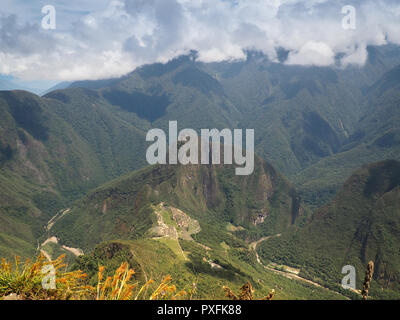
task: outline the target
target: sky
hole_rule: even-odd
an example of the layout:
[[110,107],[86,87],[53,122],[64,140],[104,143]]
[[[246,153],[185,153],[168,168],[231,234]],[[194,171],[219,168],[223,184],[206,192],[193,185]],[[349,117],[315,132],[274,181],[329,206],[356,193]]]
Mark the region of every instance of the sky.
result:
[[[198,51],[200,61],[209,62],[244,59],[246,50],[260,50],[273,61],[277,61],[277,49],[282,48],[290,52],[285,64],[328,66],[335,63],[335,57],[341,54],[343,66],[352,65],[363,65],[367,58],[367,45],[400,44],[400,1],[396,0],[235,0],[7,0],[1,0],[0,9],[0,77],[11,77],[15,81],[33,86],[44,86],[61,81],[94,80],[121,76],[144,64],[167,61],[191,50]],[[48,5],[55,7],[55,29],[43,29],[42,21],[46,14],[42,13],[42,8]],[[352,6],[356,12],[346,10],[342,11],[344,6]]]

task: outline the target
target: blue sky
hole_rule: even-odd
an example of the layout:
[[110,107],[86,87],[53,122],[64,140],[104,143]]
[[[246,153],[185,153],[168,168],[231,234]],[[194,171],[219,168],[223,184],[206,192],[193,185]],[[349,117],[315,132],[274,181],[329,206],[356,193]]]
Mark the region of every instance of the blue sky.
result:
[[[277,60],[276,48],[284,48],[290,52],[287,64],[327,66],[333,64],[338,53],[343,54],[342,64],[362,65],[367,59],[367,45],[400,44],[400,1],[387,0],[332,1],[328,0],[135,0],[2,0],[0,8],[0,74],[22,85],[45,88],[57,82],[105,78],[121,76],[144,64],[156,62],[165,62],[174,57],[196,49],[201,60],[205,62],[243,59],[245,50],[258,50],[264,52],[272,60]],[[46,30],[41,27],[42,9],[46,5],[53,5],[56,10],[56,30]],[[344,17],[342,10],[343,5],[352,5],[356,10],[356,29],[343,29],[342,21]]]

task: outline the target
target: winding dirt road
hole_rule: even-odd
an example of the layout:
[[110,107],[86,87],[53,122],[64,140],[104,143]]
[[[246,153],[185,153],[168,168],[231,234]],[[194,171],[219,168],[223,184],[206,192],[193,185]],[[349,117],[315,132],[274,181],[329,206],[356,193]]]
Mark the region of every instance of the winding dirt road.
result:
[[290,279],[298,281],[312,285],[316,287],[324,289],[333,293],[335,293],[344,297],[348,300],[351,300],[337,292],[323,286],[318,283],[312,281],[301,277],[297,274],[283,271],[272,268],[263,264],[259,256],[257,249],[258,246],[263,242],[273,238],[281,237],[281,234],[271,236],[265,237],[257,241],[250,244],[250,249],[253,249],[255,252],[257,260],[258,263],[262,265],[265,269]]

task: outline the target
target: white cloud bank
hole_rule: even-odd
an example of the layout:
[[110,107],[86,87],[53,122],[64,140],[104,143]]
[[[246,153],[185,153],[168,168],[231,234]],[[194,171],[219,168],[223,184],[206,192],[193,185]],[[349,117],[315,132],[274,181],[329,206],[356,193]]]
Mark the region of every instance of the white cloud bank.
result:
[[[290,52],[286,63],[292,64],[326,66],[334,63],[337,54],[343,55],[343,64],[363,64],[367,57],[366,49],[368,45],[400,44],[400,2],[392,0],[329,1],[325,0],[111,0],[96,0],[74,1],[58,0],[54,5],[57,11],[57,30],[42,30],[40,11],[46,1],[38,0],[36,6],[24,4],[12,7],[10,0],[4,0],[6,5],[0,11],[0,74],[11,74],[24,80],[59,80],[65,81],[106,78],[120,76],[143,64],[157,62],[165,62],[178,55],[193,50],[198,50],[200,60],[208,62],[244,58],[244,50],[259,50],[268,55],[271,60],[277,60],[276,48],[284,48]],[[353,5],[357,11],[357,23],[355,31],[342,29],[342,7],[346,5]],[[25,5],[27,11],[37,10],[39,16],[24,16],[21,12]]]

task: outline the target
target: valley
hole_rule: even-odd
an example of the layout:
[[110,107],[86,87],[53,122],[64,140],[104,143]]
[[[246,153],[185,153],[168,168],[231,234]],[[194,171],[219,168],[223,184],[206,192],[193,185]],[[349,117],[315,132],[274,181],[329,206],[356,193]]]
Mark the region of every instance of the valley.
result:
[[[257,250],[258,245],[259,245],[263,242],[273,238],[278,238],[282,236],[282,234],[278,234],[273,236],[265,237],[257,241],[250,244],[250,249],[254,250],[256,256],[257,262],[265,268],[265,269],[289,279],[294,280],[313,285],[314,286],[328,291],[332,291],[331,289],[325,287],[320,284],[315,282],[299,276],[301,270],[299,269],[292,268],[288,266],[283,265],[279,265],[271,261],[268,265],[264,265]],[[350,299],[347,296],[346,299]],[[338,293],[336,292],[333,291],[334,293]],[[355,293],[359,294],[358,292]]]
[[[361,287],[362,275],[369,260],[375,261],[376,269],[371,288],[371,297],[378,299],[398,298],[400,290],[399,222],[400,98],[399,47],[368,47],[369,59],[363,67],[355,68],[291,66],[270,61],[266,56],[248,52],[245,60],[236,62],[202,63],[183,55],[164,64],[145,65],[121,78],[105,81],[80,81],[52,91],[41,97],[24,91],[0,91],[0,256],[10,258],[16,255],[26,258],[42,253],[50,260],[64,253],[71,268],[81,268],[95,281],[95,269],[100,263],[113,269],[125,259],[135,268],[140,282],[170,274],[183,286],[194,283],[198,285],[198,298],[224,298],[223,286],[239,287],[250,280],[261,295],[274,288],[279,299],[360,299],[359,295],[340,288],[342,266],[349,264],[357,269],[357,288]],[[148,165],[146,155],[149,145],[145,135],[155,127],[167,132],[173,119],[180,128],[192,128],[196,133],[205,128],[221,130],[254,130],[255,161],[253,174],[237,177],[234,164],[203,165]]]

